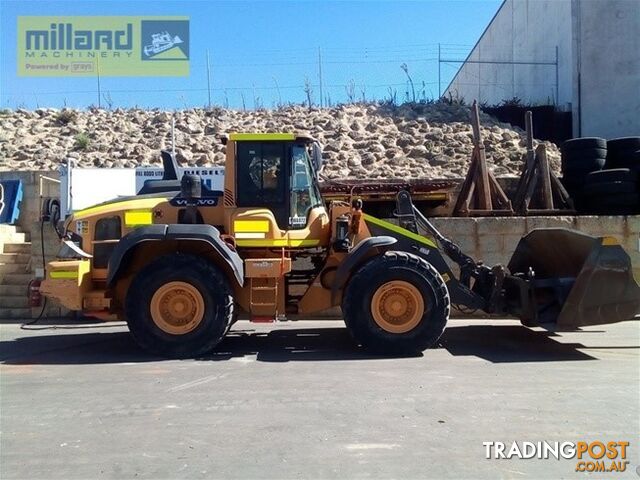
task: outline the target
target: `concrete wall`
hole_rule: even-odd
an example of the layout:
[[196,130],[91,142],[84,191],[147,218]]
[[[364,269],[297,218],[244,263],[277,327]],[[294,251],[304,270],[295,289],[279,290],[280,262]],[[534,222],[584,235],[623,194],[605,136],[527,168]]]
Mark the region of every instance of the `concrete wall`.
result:
[[554,65],[488,64],[464,63],[448,88],[446,94],[458,95],[469,101],[474,99],[491,104],[497,104],[506,99],[518,97],[525,103],[544,104],[555,103],[567,110],[572,101],[571,0],[506,0],[502,5],[470,54],[468,60],[495,62],[556,62],[556,46],[558,46],[558,92],[556,96],[556,70]]
[[609,0],[605,1],[589,0],[572,0],[573,47],[575,58],[573,69],[574,82],[573,102],[575,106],[573,113],[574,136],[598,136],[606,138],[640,135],[640,0]]
[[630,256],[636,281],[640,284],[640,216],[578,216],[530,217],[434,218],[433,222],[443,233],[459,244],[464,252],[488,265],[507,264],[520,238],[535,228],[554,228],[559,227],[573,229],[595,236],[611,236],[616,238]]

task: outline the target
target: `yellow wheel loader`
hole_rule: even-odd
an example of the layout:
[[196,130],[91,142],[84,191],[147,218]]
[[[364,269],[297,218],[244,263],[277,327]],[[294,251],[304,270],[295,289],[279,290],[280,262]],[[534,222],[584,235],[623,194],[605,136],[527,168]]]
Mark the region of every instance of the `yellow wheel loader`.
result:
[[73,213],[60,229],[62,244],[57,261],[49,262],[40,291],[70,309],[106,320],[125,320],[137,342],[151,352],[172,357],[198,356],[214,349],[241,313],[256,322],[303,318],[340,306],[348,329],[358,344],[376,352],[397,354],[414,353],[435,344],[445,328],[452,304],[493,314],[519,317],[525,325],[567,328],[622,321],[633,317],[640,309],[640,289],[632,277],[629,257],[612,238],[595,238],[564,229],[535,230],[521,240],[508,266],[486,266],[465,255],[453,241],[446,238],[413,206],[409,193],[399,192],[395,224],[364,213],[361,201],[324,203],[319,193],[316,173],[322,163],[319,145],[306,135],[282,134],[232,134],[226,140],[226,165],[223,191],[211,191],[197,176],[186,174],[179,178],[177,165],[171,153],[163,152],[164,179],[147,181],[137,196],[120,198]]

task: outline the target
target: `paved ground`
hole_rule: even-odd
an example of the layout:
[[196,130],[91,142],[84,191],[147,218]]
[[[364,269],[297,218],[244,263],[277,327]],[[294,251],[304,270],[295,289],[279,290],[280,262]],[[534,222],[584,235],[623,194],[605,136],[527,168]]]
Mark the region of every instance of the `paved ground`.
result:
[[197,360],[169,361],[151,357],[139,351],[123,326],[86,325],[25,331],[17,325],[0,325],[1,397],[0,479],[147,478],[581,478],[586,474],[574,472],[576,460],[487,460],[482,442],[619,440],[631,442],[627,472],[595,475],[607,478],[637,478],[640,406],[639,372],[640,345],[638,321],[560,334],[531,331],[512,321],[453,321],[438,347],[417,358],[393,359],[371,358],[354,347],[341,323],[335,321],[294,323],[260,327],[241,322],[215,355]]

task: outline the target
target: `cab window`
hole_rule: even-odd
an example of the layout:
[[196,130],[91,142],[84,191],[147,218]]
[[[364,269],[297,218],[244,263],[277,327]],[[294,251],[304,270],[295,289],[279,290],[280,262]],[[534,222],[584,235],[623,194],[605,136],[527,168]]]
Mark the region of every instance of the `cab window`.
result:
[[287,177],[286,170],[286,145],[279,142],[237,142],[237,205],[241,207],[260,207],[269,208],[273,213],[280,228],[287,229],[287,214],[285,190]]
[[290,216],[289,221],[290,227],[294,229],[304,228],[307,223],[307,219],[310,209],[323,204],[314,179],[314,173],[308,152],[304,145],[293,145],[291,152]]

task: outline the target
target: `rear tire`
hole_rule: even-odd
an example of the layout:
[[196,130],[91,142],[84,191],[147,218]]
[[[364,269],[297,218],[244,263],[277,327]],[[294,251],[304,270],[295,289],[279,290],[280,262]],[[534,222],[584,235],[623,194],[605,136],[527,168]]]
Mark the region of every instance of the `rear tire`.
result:
[[222,340],[233,317],[234,305],[232,294],[225,276],[217,267],[201,257],[188,254],[171,254],[159,258],[146,266],[136,275],[129,288],[125,303],[125,310],[128,326],[137,343],[147,351],[164,356],[178,358],[198,356],[210,351]]
[[420,352],[433,345],[444,331],[450,310],[450,302],[448,290],[444,281],[436,269],[422,258],[409,253],[393,251],[373,258],[358,270],[348,283],[342,303],[342,309],[346,324],[355,340],[368,350],[382,354],[414,354]]

